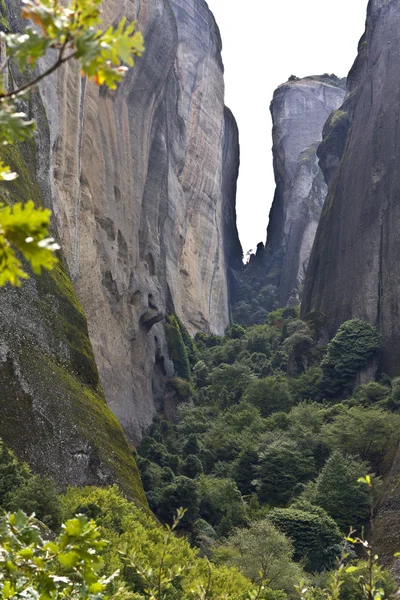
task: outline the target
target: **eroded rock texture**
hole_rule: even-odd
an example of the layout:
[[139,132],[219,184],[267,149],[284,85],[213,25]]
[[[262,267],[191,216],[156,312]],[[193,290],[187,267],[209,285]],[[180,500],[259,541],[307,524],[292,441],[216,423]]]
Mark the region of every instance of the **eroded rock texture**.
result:
[[[136,21],[145,38],[146,52],[116,91],[110,92],[82,79],[72,63],[42,83],[35,109],[41,120],[37,142],[37,175],[47,204],[52,207],[57,231],[73,283],[87,319],[90,338],[107,402],[132,442],[138,441],[143,430],[150,425],[157,409],[162,410],[165,379],[174,375],[174,367],[169,359],[162,320],[168,311],[176,312],[191,333],[208,330],[222,335],[229,322],[227,268],[241,251],[236,232],[234,201],[238,161],[237,129],[230,113],[224,110],[223,70],[219,31],[204,0],[106,0],[103,5],[105,22],[117,21],[124,16]],[[9,0],[9,18],[17,28],[18,7],[14,0]],[[232,178],[224,194],[221,188]]]
[[316,151],[321,140],[323,127],[330,114],[339,107],[344,98],[345,81],[333,76],[321,76],[290,80],[275,91],[271,107],[273,122],[273,149],[276,190],[270,216],[264,262],[266,271],[267,283],[277,287],[278,303],[284,307],[292,297],[298,297],[301,291],[310,254],[327,189],[322,173],[319,167]]
[[378,326],[383,338],[383,351],[380,358],[380,369],[392,375],[398,375],[400,371],[400,321],[399,317],[400,237],[400,205],[399,201],[400,175],[399,165],[400,157],[400,90],[398,73],[400,62],[400,41],[397,34],[400,21],[400,3],[374,0],[369,2],[366,32],[361,40],[357,59],[349,76],[346,100],[324,129],[324,140],[319,151],[323,170],[330,184],[307,274],[302,313],[317,309],[326,312],[329,336],[333,335],[342,322],[354,317],[362,318]]

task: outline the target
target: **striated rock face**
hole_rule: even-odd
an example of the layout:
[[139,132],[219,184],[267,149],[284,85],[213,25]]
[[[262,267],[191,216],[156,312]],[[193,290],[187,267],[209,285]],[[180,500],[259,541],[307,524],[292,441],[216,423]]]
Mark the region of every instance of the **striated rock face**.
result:
[[[233,117],[224,107],[223,69],[219,31],[204,0],[106,0],[103,5],[105,22],[117,21],[124,16],[136,21],[145,38],[146,52],[116,91],[110,92],[82,80],[75,65],[69,64],[42,84],[35,110],[41,121],[37,143],[37,174],[46,202],[53,210],[57,232],[75,289],[87,319],[89,334],[107,403],[119,420],[130,441],[137,442],[143,430],[150,425],[157,409],[163,409],[164,381],[175,374],[169,357],[162,320],[167,312],[176,312],[192,334],[208,330],[222,335],[229,321],[227,270],[241,252],[235,225],[235,190],[238,165],[238,136]],[[9,17],[16,28],[18,9],[15,0],[8,0]]]
[[358,56],[349,77],[346,101],[324,129],[324,140],[319,151],[322,167],[330,185],[308,270],[302,309],[303,314],[317,308],[327,314],[328,332],[331,337],[343,321],[355,317],[365,319],[378,326],[382,335],[384,348],[380,358],[380,370],[392,375],[400,375],[400,327],[399,310],[400,292],[398,283],[400,275],[400,207],[399,198],[400,172],[398,167],[400,158],[400,135],[399,120],[400,92],[397,75],[400,63],[400,43],[397,33],[400,22],[400,5],[396,2],[373,1],[369,2],[366,32],[360,43]]
[[267,283],[277,287],[279,304],[285,306],[292,296],[298,297],[301,290],[310,254],[327,189],[322,173],[319,167],[316,151],[321,140],[323,127],[330,114],[340,106],[344,98],[345,81],[332,76],[319,76],[290,80],[278,88],[275,92],[271,107],[273,122],[273,149],[276,190],[270,216],[264,262],[266,270]]

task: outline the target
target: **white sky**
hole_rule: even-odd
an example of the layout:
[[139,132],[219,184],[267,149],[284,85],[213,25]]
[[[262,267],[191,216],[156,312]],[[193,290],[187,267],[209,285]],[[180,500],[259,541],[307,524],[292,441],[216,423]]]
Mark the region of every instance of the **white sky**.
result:
[[358,41],[364,31],[367,0],[208,0],[209,7],[213,11],[220,29],[223,43],[223,58],[225,67],[226,103],[235,115],[239,128],[241,152],[241,166],[239,178],[237,207],[239,233],[245,254],[260,241],[265,241],[268,216],[275,188],[272,165],[272,125],[269,110],[269,105],[275,88],[288,79],[291,74],[301,77],[328,72],[342,77],[347,75],[356,57]]

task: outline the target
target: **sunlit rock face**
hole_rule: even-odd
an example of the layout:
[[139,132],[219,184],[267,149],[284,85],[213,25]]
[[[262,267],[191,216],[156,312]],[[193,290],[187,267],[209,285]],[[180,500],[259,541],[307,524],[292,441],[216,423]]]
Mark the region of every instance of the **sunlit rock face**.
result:
[[316,153],[325,123],[333,111],[339,107],[344,98],[345,81],[333,76],[320,76],[301,79],[293,78],[276,90],[271,105],[271,110],[273,121],[273,152],[276,190],[270,216],[265,256],[266,283],[274,285],[277,289],[277,299],[280,305],[286,305],[291,298],[298,298],[301,292],[314,238],[327,190],[323,175],[320,169]]
[[[223,196],[223,181],[231,172],[236,181],[238,161],[238,143],[230,127],[225,136],[223,65],[221,61],[221,39],[213,17],[204,0],[144,0],[138,1],[106,0],[104,4],[105,22],[115,22],[124,16],[136,21],[145,38],[146,52],[116,91],[108,91],[82,79],[74,64],[69,65],[41,84],[40,95],[48,125],[48,143],[38,143],[38,176],[48,204],[53,208],[57,230],[73,283],[87,318],[89,333],[107,402],[121,423],[129,439],[136,442],[153,419],[156,409],[162,410],[164,381],[175,374],[167,352],[162,320],[168,311],[176,312],[193,335],[198,331],[211,331],[222,335],[229,321],[227,271],[233,250],[238,248],[236,225],[228,215],[234,214],[234,194]],[[223,154],[237,157],[228,169],[223,170]],[[229,235],[235,242],[224,243]],[[234,145],[227,152],[226,143]]]

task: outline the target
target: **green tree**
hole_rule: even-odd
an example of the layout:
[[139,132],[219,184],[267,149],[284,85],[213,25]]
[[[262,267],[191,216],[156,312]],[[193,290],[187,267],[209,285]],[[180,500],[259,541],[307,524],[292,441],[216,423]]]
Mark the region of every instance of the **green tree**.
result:
[[287,379],[280,376],[271,376],[266,378],[253,381],[249,384],[246,391],[245,400],[258,407],[261,412],[262,416],[266,417],[274,412],[279,411],[284,412],[290,410],[292,403],[289,393]]
[[313,456],[307,455],[301,452],[295,443],[289,439],[281,438],[271,443],[259,456],[259,464],[256,468],[257,475],[256,486],[259,496],[262,501],[275,506],[281,506],[286,504],[291,499],[296,486],[300,483],[308,480],[315,474],[315,465]]
[[246,529],[235,529],[226,542],[215,550],[214,555],[217,562],[223,562],[228,565],[239,568],[246,576],[257,584],[263,583],[271,589],[282,590],[291,598],[297,596],[293,583],[300,581],[304,575],[301,569],[293,560],[293,547],[289,539],[271,524],[268,519],[255,521]]
[[246,523],[245,508],[242,497],[235,483],[232,479],[226,478],[222,479],[209,476],[201,476],[197,481],[200,503],[200,517],[207,521],[214,527],[218,527],[222,519],[225,517],[229,519],[230,527],[242,525]]
[[218,402],[223,391],[227,393],[229,403],[238,403],[242,397],[246,389],[254,378],[254,376],[251,372],[250,368],[245,365],[238,363],[236,363],[231,365],[223,364],[212,371],[209,377],[210,385],[208,389],[211,397],[214,401]]
[[304,561],[304,566],[307,571],[316,572],[332,569],[335,563],[335,559],[341,554],[340,545],[342,537],[335,522],[322,508],[316,507],[304,503],[298,508],[277,508],[272,510],[268,517],[272,524],[287,536],[294,544],[294,558],[298,561]]
[[189,478],[184,476],[177,476],[174,481],[163,488],[159,496],[158,509],[159,516],[165,521],[171,524],[173,523],[177,512],[180,508],[185,508],[186,512],[181,522],[182,527],[190,527],[198,517],[199,513],[199,495],[196,482]]
[[12,493],[26,482],[30,476],[29,468],[25,464],[21,464],[16,458],[14,454],[4,443],[0,438],[0,507],[4,507],[11,492]]
[[337,415],[331,423],[325,426],[323,433],[330,448],[336,449],[347,455],[358,455],[362,461],[368,461],[374,470],[379,470],[386,455],[397,443],[399,438],[400,417],[376,408],[364,408],[355,406]]
[[22,510],[28,514],[34,513],[37,518],[46,525],[53,530],[58,530],[61,525],[61,506],[58,491],[53,481],[46,477],[35,475],[31,475],[29,479],[25,480],[24,483],[8,495],[6,506],[7,510],[12,511]]
[[325,392],[328,396],[337,396],[341,393],[345,392],[347,386],[351,385],[358,372],[364,368],[375,355],[380,346],[380,340],[376,328],[367,322],[359,319],[353,319],[344,323],[339,329],[335,336],[328,345],[326,355],[321,364],[324,375],[323,387]]
[[[22,34],[1,32],[1,36],[6,45],[7,55],[0,68],[0,117],[0,141],[3,145],[24,141],[32,137],[35,125],[20,109],[21,99],[44,78],[52,73],[67,61],[76,60],[79,64],[82,74],[92,79],[99,85],[105,85],[114,90],[128,68],[134,65],[134,55],[140,56],[144,49],[142,35],[135,31],[135,22],[128,24],[125,18],[116,26],[101,30],[100,0],[75,0],[66,6],[54,0],[24,0],[22,16],[37,26],[27,25]],[[54,253],[59,247],[49,235],[50,211],[39,207],[30,201],[23,205],[19,203],[13,206],[0,205],[0,287],[8,282],[19,287],[21,280],[28,277],[17,251],[29,263],[34,273],[40,273],[41,268],[52,269],[57,261]],[[23,83],[19,87],[6,90],[4,72],[9,66],[9,60],[21,70]],[[31,74],[27,67],[34,69],[38,59],[47,56],[52,63],[39,74]],[[0,181],[10,181],[18,177],[0,160]]]
[[350,458],[346,458],[336,450],[328,460],[315,482],[311,496],[312,503],[319,505],[336,521],[342,532],[347,533],[350,527],[357,527],[369,520],[370,506],[373,501],[370,490],[365,484],[359,483],[358,479],[362,477],[368,472],[369,468],[367,464]]

